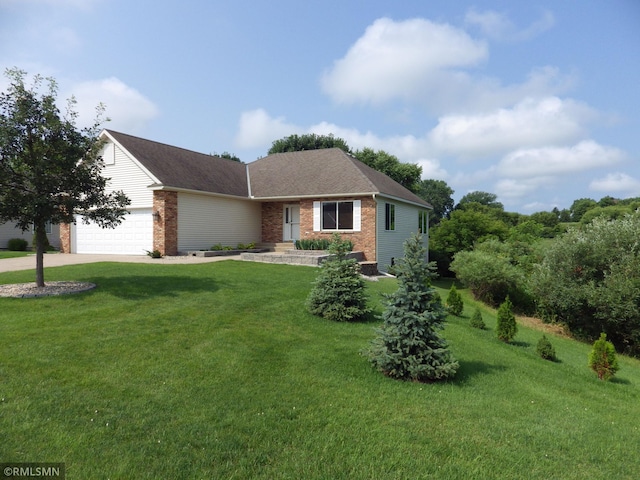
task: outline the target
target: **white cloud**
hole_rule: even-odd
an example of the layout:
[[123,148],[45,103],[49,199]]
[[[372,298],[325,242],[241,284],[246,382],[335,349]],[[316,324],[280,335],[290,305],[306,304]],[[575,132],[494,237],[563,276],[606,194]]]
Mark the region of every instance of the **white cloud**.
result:
[[632,177],[624,173],[617,172],[606,175],[606,177],[593,180],[589,186],[590,190],[605,192],[627,192],[633,194],[640,194],[640,180]]
[[104,79],[79,83],[71,88],[71,92],[77,101],[77,111],[79,115],[79,126],[91,125],[95,117],[95,108],[101,103],[106,106],[106,116],[112,120],[106,127],[133,133],[141,130],[147,123],[158,115],[159,111],[156,105],[135,89],[125,84],[120,80],[114,77]]
[[334,62],[332,68],[325,72],[321,80],[322,90],[339,104],[380,104],[394,100],[400,100],[413,107],[420,105],[435,113],[483,111],[512,105],[526,97],[536,98],[560,94],[572,85],[572,77],[561,75],[557,68],[550,67],[534,68],[524,82],[504,86],[499,79],[472,74],[470,70],[487,60],[489,55],[487,44],[482,40],[474,39],[465,31],[447,24],[435,23],[425,19],[415,19],[398,22],[385,18],[375,21],[353,45],[342,58]]
[[379,103],[398,98],[411,98],[424,89],[431,90],[445,78],[453,75],[452,71],[457,68],[474,66],[486,59],[489,53],[484,42],[473,39],[463,31],[446,24],[439,24],[423,19],[414,19],[398,22],[384,17],[375,21],[356,42],[342,59],[336,61],[331,69],[322,78],[322,89],[338,103]]
[[524,29],[520,29],[504,14],[490,10],[482,12],[472,9],[467,12],[465,19],[465,24],[478,26],[483,34],[488,37],[496,40],[513,41],[521,41],[528,40],[552,28],[555,24],[555,17],[550,11],[544,11],[540,18]]
[[251,111],[243,112],[240,118],[237,132],[234,143],[239,148],[246,149],[267,147],[267,151],[271,146],[273,141],[290,135],[304,132],[301,128],[285,121],[284,117],[273,118],[264,109],[256,109]]
[[596,114],[584,104],[570,100],[562,100],[556,97],[548,97],[540,100],[526,98],[510,109],[500,109],[490,113],[474,115],[449,115],[440,118],[438,124],[428,135],[432,147],[435,151],[470,158],[499,154],[518,148],[564,144],[575,141],[584,134],[584,125]]
[[611,147],[603,146],[591,140],[584,140],[572,147],[548,147],[519,149],[509,154],[502,159],[497,168],[497,172],[505,177],[532,178],[553,175],[564,175],[581,172],[595,168],[608,167],[622,160],[625,155],[621,150]]

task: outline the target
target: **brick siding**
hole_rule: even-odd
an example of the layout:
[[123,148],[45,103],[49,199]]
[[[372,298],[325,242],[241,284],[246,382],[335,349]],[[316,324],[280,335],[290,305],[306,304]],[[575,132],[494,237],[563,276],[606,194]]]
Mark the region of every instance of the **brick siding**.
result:
[[[361,231],[357,232],[340,231],[341,239],[353,241],[354,250],[363,252],[366,261],[376,261],[376,203],[372,197],[363,197],[359,198],[342,198],[338,200],[361,200]],[[283,202],[270,202],[262,204],[262,241],[269,243],[283,242]],[[333,232],[313,232],[313,202],[327,200],[322,198],[315,199],[304,199],[300,201],[300,239],[315,238],[331,238]]]
[[169,191],[153,191],[153,212],[159,214],[159,217],[154,215],[153,230],[153,249],[159,251],[163,255],[178,255],[178,193]]
[[60,253],[71,253],[71,224],[66,223],[62,223],[60,226]]

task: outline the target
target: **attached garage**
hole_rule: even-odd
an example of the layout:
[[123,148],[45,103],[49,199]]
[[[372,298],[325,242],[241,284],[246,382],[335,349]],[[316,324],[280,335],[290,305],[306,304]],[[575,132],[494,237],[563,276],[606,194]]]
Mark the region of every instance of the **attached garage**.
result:
[[153,250],[153,224],[152,209],[139,209],[130,211],[119,226],[114,229],[100,228],[96,223],[84,224],[79,217],[72,229],[74,232],[72,244],[72,253],[89,254],[107,254],[144,255],[149,251]]

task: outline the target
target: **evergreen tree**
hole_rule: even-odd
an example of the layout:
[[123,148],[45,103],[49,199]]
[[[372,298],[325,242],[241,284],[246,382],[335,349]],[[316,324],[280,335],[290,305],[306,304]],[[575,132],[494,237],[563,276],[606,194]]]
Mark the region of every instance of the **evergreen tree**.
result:
[[386,308],[382,316],[383,325],[376,331],[378,335],[365,353],[375,368],[391,378],[418,381],[431,381],[447,379],[454,376],[459,366],[449,351],[446,340],[439,335],[438,330],[444,328],[446,313],[440,298],[431,282],[434,267],[426,262],[426,254],[421,235],[415,234],[404,243],[404,256],[396,265],[398,288],[396,292],[386,295]]
[[335,321],[360,321],[370,313],[365,292],[365,282],[360,273],[360,269],[356,260],[347,256],[352,246],[351,242],[341,240],[340,235],[335,233],[329,246],[330,257],[321,265],[319,274],[307,299],[307,307],[310,313]]
[[554,348],[544,333],[539,341],[536,348],[537,352],[541,358],[552,361],[556,361],[556,353]]
[[517,332],[517,326],[515,316],[512,311],[513,306],[508,296],[505,301],[499,306],[497,314],[497,321],[496,332],[499,339],[505,342],[510,342],[515,336]]
[[607,337],[605,333],[601,333],[600,338],[594,342],[592,350],[589,355],[589,367],[597,373],[599,379],[604,380],[609,380],[619,370],[619,366],[615,349],[612,343],[606,340]]
[[446,302],[447,309],[452,315],[459,316],[462,314],[464,307],[463,301],[461,296],[457,290],[455,284],[452,284],[447,297]]
[[470,326],[474,328],[483,329],[487,328],[486,327],[486,326],[479,308],[476,308],[476,309],[473,315],[470,320]]

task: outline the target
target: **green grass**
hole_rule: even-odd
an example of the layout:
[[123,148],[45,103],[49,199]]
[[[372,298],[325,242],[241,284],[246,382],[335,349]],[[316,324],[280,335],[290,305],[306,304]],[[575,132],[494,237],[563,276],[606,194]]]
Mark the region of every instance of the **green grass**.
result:
[[7,258],[23,257],[26,256],[30,255],[34,255],[34,252],[28,251],[16,251],[0,250],[0,260]]
[[[72,296],[29,299],[0,299],[0,462],[66,462],[67,479],[192,479],[407,479],[430,478],[463,479],[564,479],[635,478],[640,470],[640,362],[623,357],[615,381],[601,383],[587,366],[588,345],[549,335],[560,361],[541,360],[534,351],[541,332],[521,327],[513,345],[495,339],[495,314],[483,309],[488,330],[480,331],[467,326],[475,305],[466,297],[465,317],[451,319],[444,333],[461,365],[455,381],[427,384],[397,382],[376,373],[359,353],[371,340],[375,323],[345,324],[324,321],[306,314],[303,303],[317,272],[314,268],[225,261],[193,266],[106,263],[46,269],[46,280],[77,280],[97,283],[97,290]],[[396,288],[393,279],[368,284],[372,303],[380,313],[379,294]],[[0,283],[31,282],[32,271],[0,274]]]

